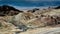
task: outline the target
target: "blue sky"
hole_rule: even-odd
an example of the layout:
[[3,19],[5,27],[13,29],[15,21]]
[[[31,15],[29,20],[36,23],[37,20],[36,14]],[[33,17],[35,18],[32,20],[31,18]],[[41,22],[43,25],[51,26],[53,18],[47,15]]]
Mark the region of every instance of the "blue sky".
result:
[[60,5],[60,0],[0,0],[0,6],[2,4],[6,4],[19,6],[28,6],[26,7],[31,6],[47,6],[54,5],[52,6]]
[[60,6],[60,0],[0,0],[0,5],[5,5],[3,4],[15,6],[16,8],[16,6],[21,7],[39,7],[43,6],[41,7],[46,6]]
[[[11,1],[60,1],[60,0],[8,0]],[[0,0],[1,1],[9,1],[7,0]]]

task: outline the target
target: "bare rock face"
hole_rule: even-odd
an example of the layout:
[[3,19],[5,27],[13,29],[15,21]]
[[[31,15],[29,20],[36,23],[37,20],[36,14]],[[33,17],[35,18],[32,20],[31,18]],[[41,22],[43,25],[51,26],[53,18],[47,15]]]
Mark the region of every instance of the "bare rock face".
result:
[[31,19],[35,18],[35,16],[31,13],[21,13],[15,16],[15,20],[19,22],[20,20],[21,22],[27,24],[25,23]]
[[[47,14],[46,15],[44,15],[45,13],[48,13],[48,12],[45,12],[43,13],[43,16],[41,16],[41,14],[37,16],[34,13],[31,13],[31,12],[21,13],[15,16],[15,18],[14,18],[15,21],[18,22],[18,24],[21,24],[21,23],[28,27],[28,28],[36,28],[37,27],[51,26],[51,25],[56,25],[56,23],[58,20],[57,18],[54,18],[53,16],[50,16],[53,15],[53,13],[51,13],[51,15],[49,15],[50,14],[50,11],[48,15]],[[56,15],[54,14],[54,15]],[[57,20],[56,20],[57,19]]]
[[32,12],[33,13],[38,10],[40,9],[36,8],[32,10],[28,10],[27,12]]
[[14,7],[7,5],[3,5],[1,6],[0,7],[0,16],[10,15],[11,16],[16,15],[21,12],[24,12],[17,9],[14,8]]
[[0,34],[16,34],[14,33],[18,31],[18,29],[16,29],[16,27],[12,24],[7,22],[2,19],[0,19]]
[[27,27],[31,28],[35,28],[44,27],[46,25],[42,22],[41,22],[40,18],[35,18],[30,20],[29,20],[27,24]]
[[35,18],[35,16],[31,13],[21,13],[17,15],[16,15],[14,19],[15,21],[20,22],[17,24],[22,24],[26,26],[28,29],[27,24],[28,26],[28,21],[30,21],[30,20]]
[[41,22],[45,24],[47,26],[55,25],[55,19],[53,17],[49,16],[44,16],[46,17],[41,17]]
[[60,9],[60,6],[56,7],[53,9]]
[[29,28],[35,28],[44,26],[44,22],[43,24],[40,20],[40,18],[36,18],[36,16],[32,13],[26,12],[28,13],[21,13],[15,16],[14,20],[20,23],[17,24],[21,24],[21,23],[28,27]]
[[[60,10],[54,10],[50,11],[46,10],[46,11],[41,12],[41,14],[39,14],[35,15],[35,14],[30,12],[20,13],[18,15],[14,16],[9,20],[8,21],[13,24],[19,27],[19,28],[24,30],[30,28],[34,28],[47,26],[56,25],[60,20],[60,18],[56,18],[56,17],[52,15],[57,15],[58,16],[60,12],[59,13]],[[38,16],[37,17],[37,15],[38,15]]]
[[[44,9],[45,10],[33,9],[33,10],[31,10],[32,12],[29,12],[30,10],[26,12],[20,11],[20,10],[16,9],[13,7],[12,6],[4,5],[3,6],[0,6],[0,32],[1,34],[16,34],[20,32],[24,32],[24,31],[27,31],[27,29],[35,29],[35,28],[41,28],[41,27],[52,26],[53,24],[54,26],[57,25],[57,26],[60,26],[60,25],[57,24],[60,24],[60,9],[58,9],[60,7],[56,8],[56,10],[55,9],[50,10],[50,9]],[[22,12],[21,14],[20,12]],[[8,15],[8,16],[5,16]],[[41,31],[41,30],[38,30]],[[45,30],[45,29],[43,28]],[[22,30],[20,31],[20,30]],[[38,32],[36,31],[36,32]],[[16,32],[18,32],[16,33]],[[3,16],[3,17],[2,17]],[[46,28],[47,29],[47,28]],[[18,29],[18,30],[17,30]],[[34,31],[35,31],[35,30]],[[31,32],[32,32],[32,31]],[[44,31],[45,32],[45,31]],[[25,33],[24,34],[25,34]],[[30,34],[31,34],[31,33]]]

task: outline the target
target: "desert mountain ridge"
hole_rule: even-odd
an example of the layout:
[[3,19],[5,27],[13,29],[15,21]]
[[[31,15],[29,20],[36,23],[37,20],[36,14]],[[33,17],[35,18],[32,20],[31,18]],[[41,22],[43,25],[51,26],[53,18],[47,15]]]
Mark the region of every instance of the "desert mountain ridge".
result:
[[0,14],[1,16],[8,15],[16,15],[20,12],[24,12],[22,11],[21,11],[11,6],[7,5],[4,5],[0,6]]
[[[1,34],[31,34],[30,32],[32,32],[32,34],[38,33],[41,34],[40,31],[43,30],[42,33],[44,32],[44,30],[47,30],[48,29],[48,30],[51,30],[49,29],[51,27],[52,30],[53,30],[53,28],[55,28],[55,27],[60,27],[60,9],[59,6],[54,8],[47,8],[47,9],[42,9],[41,11],[40,9],[36,8],[31,10],[27,10],[26,12],[25,11],[21,11],[11,6],[8,5],[2,5],[2,6],[0,6],[0,32]],[[45,27],[47,27],[46,29]],[[36,29],[38,29],[36,30]],[[36,32],[34,33],[34,32]],[[43,28],[43,29],[42,29]],[[34,30],[34,31],[33,30]],[[33,32],[32,31],[33,31]]]

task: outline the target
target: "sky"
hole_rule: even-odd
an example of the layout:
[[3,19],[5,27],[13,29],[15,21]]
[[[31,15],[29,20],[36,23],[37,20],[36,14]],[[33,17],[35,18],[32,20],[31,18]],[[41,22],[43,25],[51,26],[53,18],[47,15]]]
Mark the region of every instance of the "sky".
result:
[[37,7],[38,7],[51,6],[60,6],[60,0],[0,0],[0,5],[10,5],[15,7],[19,7],[17,8],[22,7],[31,7],[29,8],[34,7],[32,8]]
[[39,7],[37,6],[53,6],[51,5],[56,6],[60,5],[60,0],[0,0],[0,6],[2,4],[6,4],[19,6],[25,6],[26,7],[35,6]]

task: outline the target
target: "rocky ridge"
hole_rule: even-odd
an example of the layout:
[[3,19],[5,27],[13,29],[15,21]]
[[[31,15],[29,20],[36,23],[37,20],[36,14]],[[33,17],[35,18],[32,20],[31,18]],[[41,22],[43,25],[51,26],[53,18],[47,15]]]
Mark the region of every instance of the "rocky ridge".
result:
[[[1,29],[0,30],[2,34],[6,34],[6,31],[8,34],[16,34],[17,33],[17,34],[21,32],[25,32],[30,29],[32,30],[37,28],[47,27],[48,26],[48,27],[54,27],[57,26],[57,25],[60,26],[60,25],[57,24],[60,24],[60,9],[53,9],[53,8],[50,8],[50,9],[43,9],[43,10],[40,10],[40,9],[34,9],[32,10],[33,12],[27,11],[27,12],[21,12],[18,10],[14,8],[12,10],[10,6],[6,6],[4,5],[4,6],[2,6],[3,8],[0,7],[0,10],[2,10],[0,12],[2,11],[2,14],[4,14],[4,12],[7,12],[7,11],[10,12],[7,14],[7,13],[5,13],[6,15],[3,16],[0,14],[0,27]],[[13,13],[11,13],[11,10],[13,11]],[[11,13],[9,16],[8,14]],[[2,32],[5,32],[5,33],[2,33]],[[7,9],[7,7],[9,8]],[[18,13],[16,14],[16,12]],[[5,29],[7,29],[5,30]],[[9,11],[8,10],[9,10]],[[15,13],[14,13],[15,12]],[[10,33],[9,33],[10,32]]]

